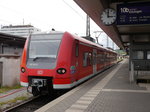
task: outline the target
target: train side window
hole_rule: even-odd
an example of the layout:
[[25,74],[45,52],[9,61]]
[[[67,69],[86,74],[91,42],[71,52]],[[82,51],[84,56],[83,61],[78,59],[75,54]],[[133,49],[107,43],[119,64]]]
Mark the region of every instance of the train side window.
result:
[[102,56],[102,63],[104,63],[105,56],[103,51]]
[[133,57],[134,55],[133,59],[144,59],[144,52],[142,51],[133,51]]
[[150,51],[147,51],[147,59],[150,59]]
[[88,61],[89,59],[88,65],[92,65],[93,61],[92,63],[92,53],[88,53]]
[[80,44],[76,43],[76,47],[75,52],[76,57],[80,56],[79,55],[79,45]]
[[87,60],[88,58],[89,53],[87,51],[85,54],[84,52],[83,61],[83,65],[85,68],[88,64]]

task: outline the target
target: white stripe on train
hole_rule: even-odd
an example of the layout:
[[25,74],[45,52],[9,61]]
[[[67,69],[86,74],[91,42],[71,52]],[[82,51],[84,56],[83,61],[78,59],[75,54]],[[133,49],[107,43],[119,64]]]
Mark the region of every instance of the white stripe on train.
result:
[[[56,89],[68,89],[73,87],[88,79],[93,76],[102,71],[102,70],[94,74],[89,75],[81,79],[70,84],[53,84],[53,88]],[[28,83],[22,82],[21,83],[22,86],[27,87],[28,85]]]

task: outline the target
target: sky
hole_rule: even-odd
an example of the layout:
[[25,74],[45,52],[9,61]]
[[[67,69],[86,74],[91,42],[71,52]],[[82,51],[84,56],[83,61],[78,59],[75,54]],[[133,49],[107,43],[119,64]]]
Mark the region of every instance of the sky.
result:
[[[10,25],[17,25],[30,24],[42,30],[43,31],[49,31],[53,28],[58,31],[67,31],[74,34],[78,34],[80,36],[84,36],[86,32],[86,15],[84,11],[72,0],[0,0],[0,24],[1,26]],[[90,23],[91,27],[91,35],[95,37],[95,33],[92,32],[97,31],[102,31],[91,19]],[[104,33],[103,32],[100,36],[99,42],[101,42],[105,47],[107,42],[106,41],[107,35]],[[111,46],[111,42],[109,42],[110,44]]]

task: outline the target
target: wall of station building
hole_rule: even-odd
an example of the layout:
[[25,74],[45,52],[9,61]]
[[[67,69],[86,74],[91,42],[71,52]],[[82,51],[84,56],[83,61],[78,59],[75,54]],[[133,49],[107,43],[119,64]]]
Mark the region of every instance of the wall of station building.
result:
[[9,45],[2,46],[1,44],[0,49],[0,86],[9,86],[9,87],[13,86],[17,84],[19,84],[20,80],[20,65],[21,57],[23,49],[23,48],[18,47],[14,46],[7,46]]
[[150,75],[149,71],[150,73],[150,44],[148,43],[137,43],[131,42],[130,45],[130,61],[129,59],[130,67],[129,67],[131,70],[131,62],[133,62],[134,66],[134,70],[139,71],[147,71]]
[[13,54],[20,55],[21,57],[23,49],[23,48],[11,46],[2,46],[1,44],[0,49],[0,54]]
[[20,56],[12,56],[8,55],[10,56],[2,56],[0,59],[0,79],[1,77],[0,84],[2,86],[7,86],[11,87],[9,86],[15,86],[13,85],[19,84],[20,75],[19,77],[20,71]]

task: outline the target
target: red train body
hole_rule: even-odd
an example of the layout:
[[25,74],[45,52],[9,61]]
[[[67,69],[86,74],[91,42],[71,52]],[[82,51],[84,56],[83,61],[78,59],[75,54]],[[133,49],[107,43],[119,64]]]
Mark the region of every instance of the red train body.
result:
[[37,95],[38,94],[42,91],[49,91],[57,89],[67,89],[71,88],[89,78],[101,71],[111,66],[117,62],[117,54],[114,52],[99,45],[80,37],[74,36],[67,32],[63,33],[57,32],[50,32],[52,33],[40,34],[34,34],[26,40],[25,46],[23,52],[21,66],[21,72],[20,77],[22,86],[32,86],[32,91],[33,95]]

